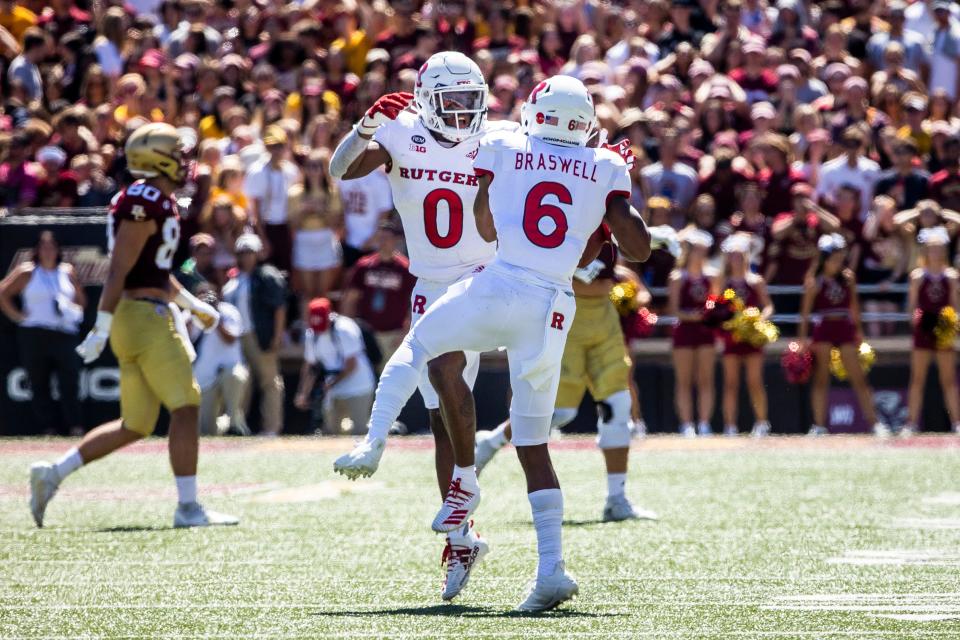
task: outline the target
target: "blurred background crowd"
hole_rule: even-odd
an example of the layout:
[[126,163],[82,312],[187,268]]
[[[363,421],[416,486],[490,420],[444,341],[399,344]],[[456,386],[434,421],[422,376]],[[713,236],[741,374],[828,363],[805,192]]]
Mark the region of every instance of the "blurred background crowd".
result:
[[[128,133],[147,121],[167,121],[180,129],[190,160],[189,180],[180,193],[184,231],[178,256],[179,276],[190,288],[236,308],[236,319],[221,326],[223,349],[261,389],[264,429],[278,432],[282,423],[277,352],[307,336],[311,301],[328,298],[351,335],[387,356],[405,331],[411,278],[406,270],[402,236],[383,172],[345,183],[330,179],[327,164],[335,144],[373,101],[387,92],[411,91],[420,65],[437,50],[460,50],[476,60],[490,85],[489,119],[518,119],[520,105],[538,81],[558,72],[576,76],[589,87],[609,140],[631,139],[636,157],[632,202],[650,224],[702,229],[712,235],[716,254],[723,238],[739,230],[753,233],[752,266],[773,285],[801,285],[816,255],[819,235],[839,231],[850,246],[850,263],[861,283],[878,285],[861,295],[866,311],[904,311],[906,278],[916,259],[916,236],[924,227],[946,226],[953,256],[960,227],[960,8],[947,0],[603,0],[542,1],[428,0],[0,0],[0,204],[8,215],[69,207],[103,207],[131,179],[125,168],[122,143]],[[676,257],[659,249],[646,265],[632,265],[659,305]],[[351,358],[334,344],[311,354],[335,371]],[[774,296],[777,312],[796,312],[799,294]],[[350,393],[372,392],[372,378],[359,369]],[[238,400],[221,384],[217,402],[236,406]],[[883,322],[870,322],[866,332],[875,335],[893,330]],[[210,368],[215,377],[234,368],[226,361]],[[244,430],[241,410],[229,428]]]

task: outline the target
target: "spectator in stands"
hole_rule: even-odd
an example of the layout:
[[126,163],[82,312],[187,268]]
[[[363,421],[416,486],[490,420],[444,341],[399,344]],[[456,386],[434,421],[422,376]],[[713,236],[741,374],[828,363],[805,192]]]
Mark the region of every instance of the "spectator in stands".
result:
[[[401,229],[394,223],[384,220],[380,225],[375,238],[377,252],[360,259],[354,267],[347,279],[341,307],[344,315],[365,323],[373,332],[384,358],[388,358],[396,350],[409,327],[410,298],[416,279],[409,271],[409,260],[397,251],[401,236]],[[384,362],[373,363],[379,374]]]
[[79,200],[78,181],[76,175],[65,166],[67,155],[61,148],[54,146],[47,146],[40,149],[36,154],[41,169],[41,173],[37,191],[37,196],[32,206],[36,207],[55,208],[72,207],[76,206]]
[[893,154],[894,167],[881,173],[877,182],[875,190],[875,195],[886,195],[893,198],[898,210],[913,208],[918,201],[927,197],[930,175],[924,171],[916,167],[917,151],[916,144],[911,140],[898,140],[894,143]]
[[212,238],[214,242],[211,267],[215,276],[212,281],[219,287],[226,283],[226,276],[230,269],[236,266],[237,260],[234,249],[239,238],[245,231],[247,227],[247,215],[227,194],[221,194],[210,200],[204,208],[199,220],[200,228],[203,234]]
[[[84,315],[86,295],[71,264],[63,261],[59,244],[51,231],[43,231],[40,236],[31,260],[21,264],[0,282],[0,310],[19,327],[17,337],[20,348],[20,358],[30,380],[32,395],[31,405],[38,430],[45,434],[82,435],[82,416],[79,398],[80,360],[74,350],[78,343],[77,334]],[[55,416],[56,404],[51,395],[51,376],[56,373],[60,397],[61,416]],[[13,302],[18,296],[21,302],[19,308]]]
[[12,60],[7,71],[10,80],[18,82],[23,91],[28,102],[40,101],[43,97],[43,82],[38,65],[46,56],[48,51],[48,38],[40,28],[29,27],[24,34],[22,45],[22,53]]
[[292,238],[288,218],[288,199],[291,188],[300,181],[300,172],[294,164],[286,158],[288,147],[288,134],[279,125],[269,125],[262,141],[267,149],[267,155],[255,163],[247,172],[243,190],[250,203],[251,219],[264,245],[265,254],[278,269],[289,271],[291,266]]
[[678,161],[679,137],[676,129],[669,128],[664,130],[658,141],[659,161],[641,170],[641,183],[645,198],[660,196],[667,198],[677,209],[678,213],[685,213],[693,201],[697,193],[698,179],[696,172],[690,166]]
[[350,268],[363,256],[374,251],[373,237],[381,221],[392,211],[393,207],[390,185],[386,175],[382,170],[378,169],[365,176],[354,180],[340,181],[339,188],[343,206],[344,225],[343,254],[343,268]]
[[13,135],[6,149],[6,156],[0,166],[0,203],[5,207],[16,209],[32,206],[38,195],[39,181],[36,168],[29,160],[28,136],[23,130]]
[[204,285],[205,291],[198,292],[204,301],[215,306],[220,314],[220,320],[216,327],[207,330],[195,338],[197,357],[193,365],[194,373],[201,390],[201,398],[199,422],[201,435],[222,435],[229,432],[239,435],[250,435],[244,411],[244,396],[249,379],[249,373],[244,363],[240,341],[243,331],[243,321],[239,310],[228,302],[219,301],[209,285]]
[[[880,195],[874,198],[871,211],[863,225],[863,256],[858,274],[858,281],[864,284],[877,285],[882,289],[877,293],[861,294],[864,311],[868,313],[893,313],[901,310],[904,299],[903,294],[886,291],[896,284],[904,283],[909,259],[908,250],[895,224],[896,204],[891,196]],[[866,321],[866,330],[868,335],[875,336],[891,333],[894,327],[893,323],[884,323],[873,321]]]
[[840,140],[844,153],[840,156],[825,163],[821,168],[819,181],[815,193],[820,202],[826,205],[835,205],[839,189],[848,184],[857,189],[860,195],[860,216],[865,217],[868,213],[875,186],[880,176],[880,166],[862,154],[866,140],[860,128],[856,126],[850,126],[844,131]]
[[371,364],[365,353],[363,335],[358,325],[350,318],[332,312],[330,301],[324,298],[316,298],[308,304],[308,329],[305,336],[304,362],[301,370],[300,385],[294,401],[298,409],[305,410],[309,408],[314,385],[318,377],[322,380],[324,410],[324,432],[330,434],[340,434],[344,432],[343,422],[349,418],[350,427],[347,431],[353,435],[362,435],[366,432],[374,397],[375,381]]
[[76,206],[83,207],[106,207],[118,190],[115,182],[104,173],[102,158],[99,154],[91,156],[81,154],[73,157],[70,163],[70,171],[76,176],[78,197]]
[[279,350],[283,343],[286,325],[286,283],[276,268],[259,260],[264,247],[258,235],[247,233],[236,239],[236,250],[239,271],[224,286],[223,299],[238,309],[242,320],[242,330],[240,341],[244,358],[260,390],[261,428],[263,435],[278,436],[283,427],[283,405],[284,385],[279,368]]
[[960,210],[960,135],[955,132],[945,140],[943,147],[943,154],[941,161],[943,168],[931,176],[928,193],[930,198],[934,200],[947,209]]
[[213,262],[216,242],[212,236],[206,233],[197,233],[189,239],[190,257],[181,266],[175,275],[180,284],[194,295],[199,295],[202,289],[220,288],[224,282],[218,282],[219,273],[215,270]]
[[289,221],[294,234],[293,261],[305,318],[306,305],[311,299],[327,296],[339,280],[342,254],[339,238],[343,223],[342,205],[336,184],[328,173],[329,152],[325,149],[314,149],[304,162],[304,182],[293,186],[290,190]]

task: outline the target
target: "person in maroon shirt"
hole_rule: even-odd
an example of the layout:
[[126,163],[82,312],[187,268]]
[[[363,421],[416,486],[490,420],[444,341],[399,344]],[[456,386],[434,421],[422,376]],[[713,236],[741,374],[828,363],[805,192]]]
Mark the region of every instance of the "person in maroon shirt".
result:
[[43,169],[41,178],[38,184],[37,195],[33,205],[37,207],[71,207],[76,206],[79,197],[77,176],[72,171],[64,170],[66,159],[66,153],[58,147],[48,146],[40,149],[37,154],[37,158]]
[[931,176],[929,187],[929,197],[937,202],[945,209],[960,210],[960,136],[954,134],[944,143],[943,150],[944,157],[942,161],[945,168]]
[[[827,416],[830,373],[831,349],[837,348],[866,420],[873,425],[874,433],[879,436],[889,434],[888,427],[878,421],[873,402],[873,392],[858,358],[858,348],[861,341],[862,331],[855,275],[846,265],[847,252],[844,238],[836,232],[822,236],[817,243],[819,254],[816,266],[805,280],[798,339],[814,356],[814,369],[811,391],[811,399],[814,421],[809,434],[819,436],[827,433]],[[814,323],[811,339],[807,341],[811,318]]]
[[[773,222],[765,276],[765,280],[771,284],[798,285],[803,284],[813,262],[817,255],[817,241],[822,234],[837,232],[840,228],[840,222],[835,216],[811,202],[812,189],[804,182],[793,187],[794,198],[791,212],[781,214]],[[784,313],[795,313],[799,306],[796,296],[789,295],[775,298],[776,308]]]
[[944,227],[933,227],[921,231],[919,237],[921,266],[913,271],[910,278],[909,301],[908,308],[913,318],[913,349],[911,353],[911,372],[908,396],[908,418],[901,435],[911,435],[917,431],[922,407],[927,374],[931,364],[935,358],[944,400],[955,432],[960,434],[960,404],[956,376],[956,353],[953,340],[948,344],[939,344],[934,331],[941,311],[946,307],[960,308],[960,298],[957,272],[949,267],[948,257],[949,235]]
[[[409,300],[417,279],[409,271],[409,260],[396,251],[400,231],[393,223],[386,221],[380,225],[375,238],[379,251],[360,259],[348,277],[341,309],[344,315],[366,323],[374,332],[382,353],[386,359],[394,352],[402,340],[409,326]],[[381,363],[374,363],[379,372]]]
[[860,190],[846,183],[838,189],[833,213],[838,218],[840,225],[839,233],[844,237],[849,251],[847,263],[855,273],[859,273],[864,249],[865,242],[863,230],[864,224],[860,217]]
[[790,150],[789,143],[784,136],[777,134],[768,134],[757,140],[758,148],[763,155],[765,167],[759,174],[759,183],[765,194],[761,209],[766,216],[775,216],[791,209],[792,205],[791,189],[796,184],[805,181],[801,172],[791,169],[789,159]]
[[714,199],[719,220],[723,221],[728,219],[738,209],[737,202],[737,189],[750,179],[732,167],[732,163],[737,153],[726,147],[721,147],[714,152],[715,168],[711,174],[701,179],[698,189],[698,194],[710,194]]
[[742,50],[745,56],[745,66],[730,70],[729,77],[742,87],[747,95],[748,102],[751,103],[768,100],[777,91],[778,79],[775,72],[765,64],[766,49],[761,40],[751,40],[743,45]]

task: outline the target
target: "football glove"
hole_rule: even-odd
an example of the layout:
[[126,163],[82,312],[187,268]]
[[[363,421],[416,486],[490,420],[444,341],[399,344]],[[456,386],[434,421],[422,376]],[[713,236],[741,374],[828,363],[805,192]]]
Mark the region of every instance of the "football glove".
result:
[[636,159],[631,147],[631,143],[629,139],[624,139],[619,142],[620,143],[612,144],[603,143],[602,147],[615,153],[623,159],[627,165],[627,170],[632,172]]
[[675,229],[668,225],[661,225],[648,228],[651,238],[651,249],[664,248],[677,259],[681,253],[681,244],[677,233]]
[[211,305],[198,299],[185,289],[181,288],[173,301],[182,309],[191,311],[194,317],[198,320],[205,330],[211,329],[217,326],[219,322],[220,316],[219,312]]
[[101,354],[104,349],[109,338],[110,330],[112,322],[112,314],[104,311],[98,311],[97,318],[94,326],[81,343],[76,349],[85,364],[89,364],[95,361]]
[[365,136],[372,136],[380,126],[389,121],[397,118],[400,112],[404,110],[415,97],[411,94],[405,92],[386,94],[378,99],[367,111],[357,126],[358,132]]

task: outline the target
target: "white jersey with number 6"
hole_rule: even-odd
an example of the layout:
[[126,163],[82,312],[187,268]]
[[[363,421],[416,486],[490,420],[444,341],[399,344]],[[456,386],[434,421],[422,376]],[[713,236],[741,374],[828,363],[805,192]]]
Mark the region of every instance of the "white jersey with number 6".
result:
[[[473,170],[473,160],[477,153],[479,137],[450,147],[440,144],[422,124],[416,114],[404,110],[396,119],[381,126],[373,138],[390,154],[391,162],[388,173],[394,204],[401,218],[410,260],[410,272],[419,278],[440,282],[452,282],[493,259],[496,245],[483,240],[477,231],[473,215],[473,205],[479,182]],[[517,128],[516,123],[486,123],[486,129]]]
[[568,287],[589,238],[602,222],[608,200],[615,195],[630,196],[631,183],[626,164],[618,154],[603,148],[567,147],[550,144],[521,133],[499,131],[486,134],[481,140],[478,154],[473,164],[477,175],[490,174],[489,203],[498,237],[497,262],[523,269],[550,283]]

